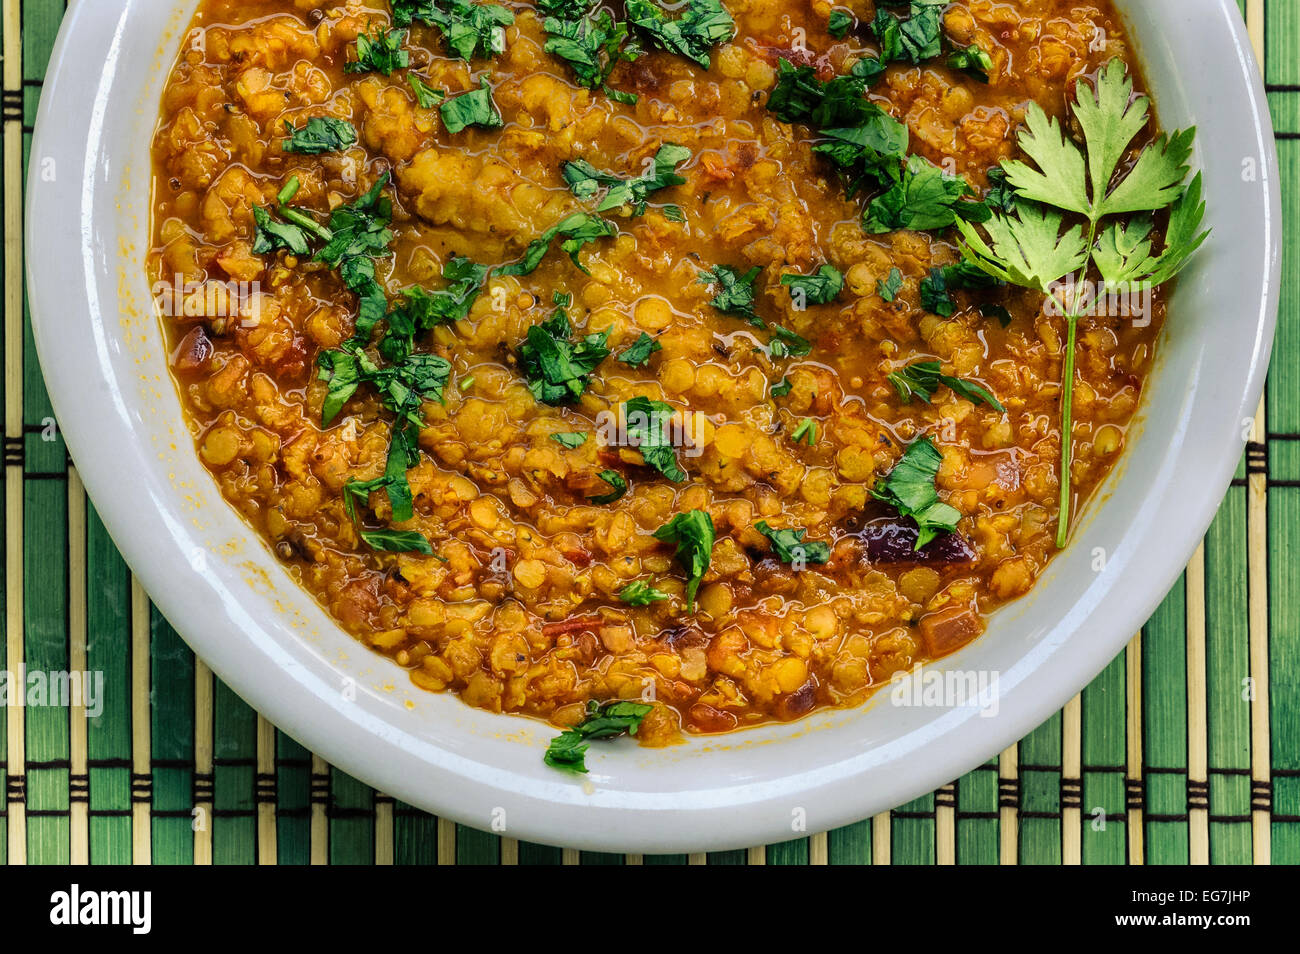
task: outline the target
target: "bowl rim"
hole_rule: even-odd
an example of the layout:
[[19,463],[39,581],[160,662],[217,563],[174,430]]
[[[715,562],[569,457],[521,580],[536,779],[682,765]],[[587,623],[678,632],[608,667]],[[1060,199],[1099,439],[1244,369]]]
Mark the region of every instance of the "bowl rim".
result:
[[[799,766],[750,786],[739,779],[689,792],[691,803],[666,792],[602,791],[523,774],[478,760],[452,738],[415,738],[371,710],[343,699],[321,670],[305,662],[227,586],[193,584],[206,579],[188,567],[190,533],[163,483],[135,480],[106,446],[115,438],[130,443],[140,418],[110,367],[113,304],[103,307],[94,278],[114,271],[114,244],[99,229],[95,202],[118,183],[95,162],[115,105],[109,95],[122,52],[122,34],[143,7],[177,6],[164,0],[128,0],[120,5],[74,3],[67,12],[51,57],[31,148],[31,159],[73,151],[76,188],[44,189],[29,171],[26,227],[28,292],[34,338],[61,431],[84,483],[113,539],[164,615],[214,672],[269,720],[324,758],[389,794],[477,827],[487,827],[481,806],[509,798],[515,815],[510,835],[548,843],[618,851],[680,851],[735,847],[790,838],[789,804],[799,804],[819,819],[816,831],[845,824],[940,786],[1022,737],[1049,716],[1108,663],[1149,616],[1167,590],[1113,577],[1064,610],[1059,627],[1035,649],[1032,668],[1054,688],[1045,692],[1019,678],[1000,692],[1001,719],[993,724],[951,712],[903,740],[926,745],[934,756],[901,779],[880,779],[900,757],[895,745],[803,771]],[[1246,292],[1252,307],[1250,373],[1229,392],[1238,419],[1253,418],[1264,385],[1279,299],[1281,220],[1276,149],[1264,86],[1233,0],[1195,0],[1226,68],[1222,84],[1248,112],[1263,165],[1262,284]],[[1238,452],[1204,460],[1203,487],[1189,511],[1165,499],[1153,500],[1144,535],[1128,562],[1151,567],[1146,580],[1172,583],[1213,518],[1240,459]],[[1080,638],[1104,598],[1117,596],[1121,615],[1135,625],[1092,641]],[[67,302],[85,295],[92,334],[72,337],[65,332]],[[66,229],[76,229],[77,265],[70,276],[56,253]],[[872,801],[860,791],[868,780],[882,788]]]

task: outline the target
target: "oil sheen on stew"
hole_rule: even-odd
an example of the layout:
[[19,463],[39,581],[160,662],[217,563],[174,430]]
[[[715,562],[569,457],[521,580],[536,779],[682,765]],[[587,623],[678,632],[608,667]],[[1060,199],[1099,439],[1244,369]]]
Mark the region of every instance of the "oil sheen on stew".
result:
[[[870,0],[724,0],[735,35],[694,47],[710,64],[641,39],[643,54],[584,84],[569,59],[548,50],[544,16],[529,4],[506,4],[514,22],[483,27],[461,58],[436,27],[416,20],[390,49],[387,0],[203,0],[166,86],[155,144],[153,281],[173,287],[164,309],[174,372],[199,453],[222,490],[291,572],[358,640],[395,660],[421,689],[456,692],[469,705],[573,725],[589,700],[653,699],[637,738],[650,746],[859,703],[898,672],[952,652],[982,634],[989,611],[1028,592],[1054,554],[1064,327],[1036,293],[1011,288],[936,290],[932,270],[960,261],[952,229],[869,231],[862,220],[872,187],[851,196],[806,125],[783,123],[767,105],[780,70],[807,66],[824,82],[879,54]],[[889,64],[864,95],[906,126],[909,151],[968,181],[977,200],[991,187],[987,171],[1011,155],[1029,101],[1060,117],[1076,80],[1118,57],[1137,70],[1109,2],[967,0],[939,8],[943,56]],[[1157,295],[1150,323],[1087,317],[1080,323],[1075,404],[1074,499],[1084,501],[1121,454],[1165,312]],[[917,526],[872,493],[919,438],[938,449],[937,495],[961,514],[957,529],[917,551]],[[993,395],[999,407],[944,386],[905,402],[888,375],[928,361]],[[988,78],[948,65],[947,52],[976,45],[992,56]],[[622,204],[598,212],[612,186],[641,177]],[[531,271],[539,240],[566,221]],[[287,248],[305,215],[307,249]],[[830,284],[782,284],[791,275],[820,276]],[[706,514],[716,536],[710,547],[697,531]],[[352,247],[317,255],[329,235]],[[330,372],[361,379],[350,394]],[[603,8],[622,22],[634,4]]]

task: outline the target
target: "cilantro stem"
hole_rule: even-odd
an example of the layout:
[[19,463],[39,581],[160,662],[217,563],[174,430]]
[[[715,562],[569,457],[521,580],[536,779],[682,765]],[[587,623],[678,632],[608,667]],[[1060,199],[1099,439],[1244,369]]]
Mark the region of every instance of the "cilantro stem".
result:
[[1060,494],[1056,545],[1058,549],[1064,548],[1068,536],[1071,504],[1071,471],[1073,444],[1072,435],[1072,404],[1075,369],[1075,348],[1078,318],[1072,310],[1067,316],[1067,335],[1062,402]]

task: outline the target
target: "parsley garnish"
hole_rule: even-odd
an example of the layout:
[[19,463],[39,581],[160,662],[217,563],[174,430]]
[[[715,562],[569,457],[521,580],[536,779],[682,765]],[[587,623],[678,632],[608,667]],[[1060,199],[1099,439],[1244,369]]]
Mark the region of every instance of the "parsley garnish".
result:
[[570,403],[582,395],[589,384],[591,372],[611,353],[606,346],[609,331],[588,335],[577,342],[571,341],[572,330],[564,306],[568,301],[567,296],[561,296],[561,303],[547,320],[528,329],[527,338],[517,351],[521,370],[529,384],[529,388],[536,400],[554,406]]
[[377,72],[387,76],[397,69],[409,66],[410,56],[409,52],[401,47],[407,32],[401,29],[386,31],[380,26],[376,25],[370,33],[362,33],[357,36],[355,47],[356,58],[346,63],[344,67],[345,73]]
[[628,21],[641,32],[658,48],[678,54],[692,60],[707,70],[710,65],[709,51],[713,46],[730,40],[735,32],[734,20],[718,0],[687,0],[681,15],[674,19],[663,9],[649,0],[627,0],[625,5]]
[[[646,213],[648,193],[687,182],[685,178],[676,173],[675,167],[691,157],[690,149],[676,144],[668,143],[661,146],[643,173],[639,177],[624,179],[612,173],[601,172],[584,159],[565,162],[562,167],[562,175],[574,195],[580,199],[591,198],[602,188],[609,189],[595,211],[603,212],[630,206],[632,216]],[[681,209],[674,205],[663,206],[664,215],[679,222],[682,218]]]
[[687,479],[687,474],[678,466],[676,453],[665,430],[668,421],[675,413],[674,408],[666,403],[639,396],[624,403],[623,410],[626,432],[629,443],[640,451],[645,464],[674,482],[681,482]]
[[824,305],[834,300],[842,290],[844,283],[842,272],[827,263],[811,275],[789,274],[781,276],[780,283],[791,288],[791,296],[796,310],[803,310],[809,305]]
[[548,766],[577,774],[587,774],[585,759],[589,740],[607,739],[625,734],[635,735],[642,721],[653,709],[652,705],[618,700],[601,703],[589,699],[586,716],[580,724],[564,731],[551,741],[543,759]]
[[914,549],[920,550],[943,532],[953,532],[962,515],[958,510],[940,501],[934,484],[942,461],[942,456],[929,437],[921,437],[909,446],[901,459],[887,477],[878,482],[872,492],[873,497],[890,505],[902,516],[909,517],[917,524],[919,532]]
[[477,57],[488,57],[505,51],[505,27],[514,22],[514,15],[503,6],[487,3],[472,3],[467,0],[392,0],[393,21],[399,26],[408,26],[415,20],[439,28],[449,49],[465,61]]
[[828,543],[817,541],[804,542],[805,529],[772,529],[765,520],[755,523],[755,528],[770,540],[773,552],[781,562],[798,567],[809,564],[824,564],[830,561],[831,549]]
[[914,396],[928,405],[935,390],[942,386],[948,386],[952,391],[976,404],[983,403],[1002,413],[1005,409],[992,393],[980,386],[960,378],[941,373],[941,364],[937,361],[915,363],[887,376],[904,403],[909,403]]
[[686,571],[688,579],[686,590],[688,608],[693,612],[696,593],[701,582],[709,567],[716,534],[712,519],[707,511],[696,509],[675,515],[671,521],[654,532],[655,539],[676,544],[675,556]]
[[659,590],[644,581],[636,580],[620,589],[618,595],[621,601],[629,605],[642,607],[647,606],[656,601],[669,600],[670,595]]
[[[1200,174],[1185,186],[1195,129],[1160,136],[1131,161],[1126,161],[1134,140],[1148,124],[1150,105],[1147,96],[1137,94],[1121,60],[1112,60],[1096,77],[1091,88],[1079,83],[1072,109],[1085,143],[1083,150],[1064,134],[1061,124],[1031,102],[1017,142],[1034,166],[1019,160],[1002,163],[1007,183],[1015,192],[1015,201],[984,223],[987,240],[969,223],[959,221],[964,259],[999,280],[1055,296],[1054,284],[1077,271],[1082,282],[1091,263],[1108,289],[1128,288],[1134,283],[1158,286],[1174,278],[1209,235],[1200,229],[1204,213]],[[1077,324],[1086,296],[1062,302],[1067,331],[1062,393],[1060,487],[1057,546],[1064,546],[1069,530],[1075,369]],[[1155,251],[1151,213],[1168,208],[1169,216],[1163,250]],[[1068,224],[1071,215],[1082,224]]]
[[599,495],[588,498],[590,502],[601,505],[613,503],[625,495],[628,489],[628,484],[624,477],[616,471],[610,470],[604,470],[597,475],[600,479],[615,489],[611,493]]
[[653,353],[662,350],[662,345],[646,333],[642,332],[636,341],[617,356],[617,360],[637,369],[646,364]]
[[484,128],[497,128],[505,125],[492,97],[492,89],[485,76],[479,88],[464,93],[442,103],[439,109],[444,126],[448,133],[456,133],[470,126],[478,126]]
[[553,239],[560,236],[564,237],[561,248],[581,271],[588,273],[578,260],[578,251],[587,244],[616,235],[618,230],[614,224],[596,215],[578,211],[567,216],[528,245],[522,259],[518,262],[497,268],[497,273],[503,275],[530,275],[539,265],[549,249]]
[[286,120],[284,124],[288,137],[281,142],[283,151],[293,153],[314,155],[346,149],[357,141],[357,133],[352,123],[331,117],[312,117],[307,120],[302,128],[298,128],[290,121]]

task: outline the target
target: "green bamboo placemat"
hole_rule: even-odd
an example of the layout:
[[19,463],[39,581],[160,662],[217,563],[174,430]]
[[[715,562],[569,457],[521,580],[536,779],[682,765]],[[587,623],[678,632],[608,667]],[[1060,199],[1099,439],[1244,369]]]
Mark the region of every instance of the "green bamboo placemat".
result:
[[1265,69],[1281,158],[1287,235],[1280,328],[1268,388],[1245,460],[1202,546],[1152,619],[1105,671],[1063,710],[997,759],[921,799],[846,828],[743,851],[683,856],[615,856],[527,844],[446,822],[370,789],[311,754],[256,714],[196,660],[133,579],[87,499],[56,427],[32,345],[22,283],[22,181],[44,73],[65,0],[3,0],[4,420],[4,670],[103,671],[105,708],[98,717],[54,707],[0,708],[0,766],[5,786],[0,856],[6,863],[570,864],[978,864],[1300,863],[1300,564],[1279,556],[1300,552],[1300,252],[1293,235],[1300,226],[1300,5],[1292,0],[1239,0]]

